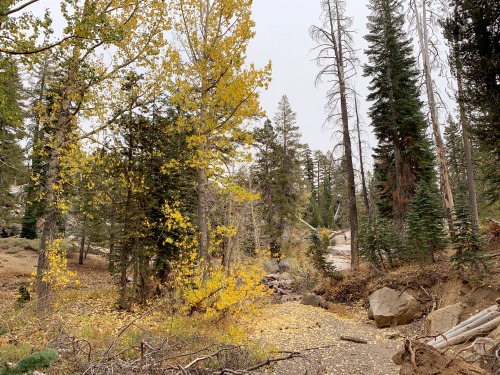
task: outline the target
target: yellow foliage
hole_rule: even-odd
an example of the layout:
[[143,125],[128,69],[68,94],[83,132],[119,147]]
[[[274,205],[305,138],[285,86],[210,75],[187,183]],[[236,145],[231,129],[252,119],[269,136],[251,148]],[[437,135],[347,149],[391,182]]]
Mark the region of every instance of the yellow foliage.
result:
[[68,270],[67,265],[67,257],[66,250],[61,245],[63,239],[55,239],[50,245],[47,250],[47,255],[49,266],[47,270],[45,270],[42,276],[42,281],[51,285],[52,289],[57,290],[63,290],[69,283],[73,282],[79,286],[79,282],[76,278],[78,273]]
[[203,313],[203,317],[209,320],[218,320],[226,316],[233,316],[243,312],[251,313],[265,297],[269,295],[269,289],[260,282],[265,273],[258,260],[253,259],[235,265],[228,271],[222,266],[210,267],[207,278],[203,273],[203,267],[190,267],[180,266],[176,268],[176,286],[181,302],[180,310],[187,314],[198,312]]

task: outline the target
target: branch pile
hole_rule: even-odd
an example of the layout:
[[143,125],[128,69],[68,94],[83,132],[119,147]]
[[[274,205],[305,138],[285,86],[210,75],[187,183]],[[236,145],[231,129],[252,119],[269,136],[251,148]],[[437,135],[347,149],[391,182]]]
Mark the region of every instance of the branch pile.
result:
[[459,374],[464,375],[489,375],[490,373],[468,363],[459,356],[449,357],[429,345],[406,339],[404,343],[404,347],[403,351],[395,355],[393,359],[396,364],[401,365],[400,375],[455,375]]

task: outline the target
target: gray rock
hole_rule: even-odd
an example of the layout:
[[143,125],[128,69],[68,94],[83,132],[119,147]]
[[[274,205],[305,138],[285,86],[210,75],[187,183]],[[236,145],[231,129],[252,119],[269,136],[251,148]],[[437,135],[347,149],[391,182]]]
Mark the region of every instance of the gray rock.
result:
[[293,276],[290,273],[286,272],[282,272],[284,273],[277,274],[277,279],[280,280],[290,280],[294,281],[295,280]]
[[265,270],[271,273],[277,273],[279,270],[279,266],[278,262],[274,257],[266,262],[264,266]]
[[425,321],[424,326],[426,333],[430,336],[435,336],[444,333],[454,327],[459,323],[459,318],[464,309],[464,304],[457,303],[431,312],[427,317]]
[[286,294],[288,295],[283,295],[281,298],[281,302],[283,303],[288,302],[299,301],[301,298],[301,296],[296,294]]
[[281,276],[278,274],[269,274],[263,277],[268,281],[275,280],[279,280],[277,279]]
[[409,294],[405,292],[401,292],[385,287],[372,293],[369,298],[370,307],[373,313],[373,317],[378,328],[407,324],[416,319],[420,318],[422,315],[422,310],[418,302]]
[[304,295],[303,295],[301,299],[301,304],[313,306],[320,306],[323,300],[320,296],[313,293],[308,293]]
[[278,264],[280,272],[282,272],[290,270],[292,266],[293,261],[289,258],[284,258],[280,260]]

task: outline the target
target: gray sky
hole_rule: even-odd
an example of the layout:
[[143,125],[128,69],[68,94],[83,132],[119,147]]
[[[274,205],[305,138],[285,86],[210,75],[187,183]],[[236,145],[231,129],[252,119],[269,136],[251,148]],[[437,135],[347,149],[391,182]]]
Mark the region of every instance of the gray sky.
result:
[[[270,119],[274,117],[281,95],[287,95],[292,108],[297,114],[297,123],[301,130],[303,142],[307,143],[313,150],[318,149],[324,152],[332,150],[337,141],[332,140],[332,124],[328,129],[323,126],[326,116],[324,109],[327,83],[315,88],[315,77],[319,70],[314,60],[315,52],[310,50],[317,45],[309,35],[309,27],[314,24],[320,26],[320,17],[321,13],[320,0],[253,0],[253,18],[256,23],[256,36],[250,43],[247,61],[255,63],[258,68],[271,59],[273,64],[272,81],[268,90],[261,94],[261,104]],[[353,17],[354,48],[358,49],[357,58],[363,61],[363,50],[367,48],[363,37],[366,33],[366,18],[369,14],[367,7],[368,0],[347,1],[347,16]],[[365,129],[369,132],[368,119],[365,113],[368,106],[365,102],[367,79],[361,76],[361,69],[358,69],[357,90],[362,96],[360,102],[362,115],[366,124]],[[374,145],[373,137],[370,136],[370,146]],[[368,134],[363,137],[368,140]],[[365,154],[370,154],[369,149]]]

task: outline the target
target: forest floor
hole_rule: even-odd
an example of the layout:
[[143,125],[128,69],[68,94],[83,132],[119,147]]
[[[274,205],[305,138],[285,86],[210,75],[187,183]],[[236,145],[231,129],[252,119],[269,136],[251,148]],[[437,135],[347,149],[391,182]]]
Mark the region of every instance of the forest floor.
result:
[[[468,304],[467,315],[490,305],[500,294],[500,270],[496,261],[487,283],[470,285],[459,280],[453,272],[443,275],[450,266],[442,263],[436,270],[419,272],[413,269],[380,279],[367,275],[363,278],[347,278],[340,290],[336,287],[321,292],[326,299],[333,301],[328,310],[292,302],[268,305],[250,318],[242,318],[242,325],[249,327],[248,339],[264,347],[270,347],[285,356],[296,352],[301,354],[295,360],[279,362],[269,374],[317,374],[349,374],[394,375],[399,373],[399,369],[391,359],[401,347],[403,337],[423,335],[422,330],[423,320],[404,326],[379,330],[366,317],[366,295],[370,290],[383,285],[418,289],[417,285],[432,295],[436,295],[443,306],[460,301]],[[11,309],[21,283],[29,283],[36,268],[37,252],[29,248],[12,251],[0,248],[0,315]],[[77,271],[80,285],[70,287],[77,292],[115,290],[116,286],[107,269],[107,260],[99,255],[89,254],[83,266],[78,264],[78,253],[68,257],[68,269]],[[341,335],[366,340],[366,344],[342,340]],[[500,243],[488,249],[492,252],[499,252]],[[433,279],[436,273],[441,275],[439,279]],[[344,298],[346,303],[336,303]]]

